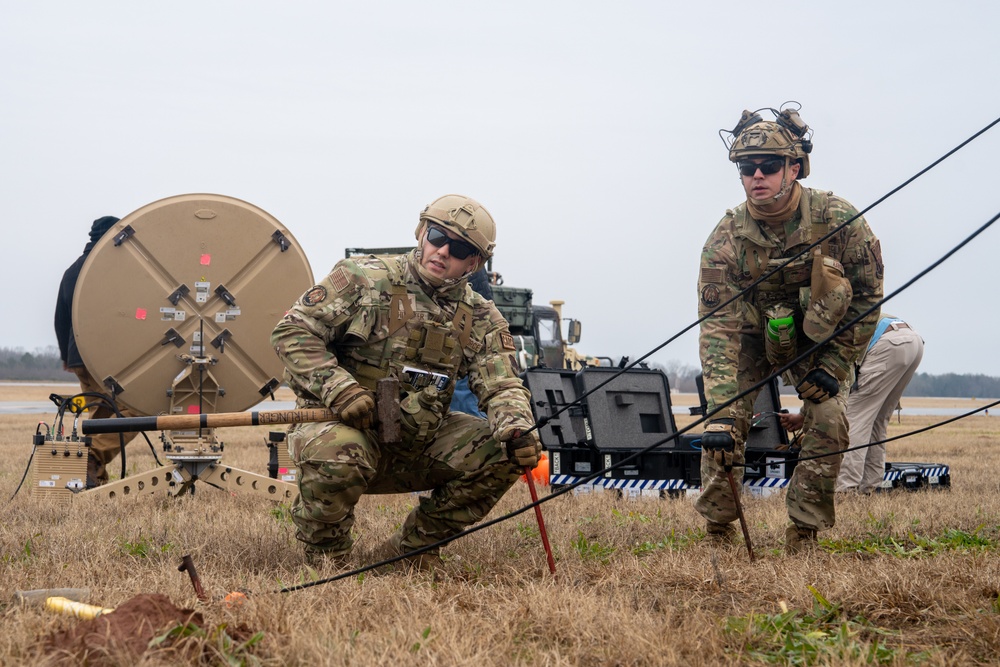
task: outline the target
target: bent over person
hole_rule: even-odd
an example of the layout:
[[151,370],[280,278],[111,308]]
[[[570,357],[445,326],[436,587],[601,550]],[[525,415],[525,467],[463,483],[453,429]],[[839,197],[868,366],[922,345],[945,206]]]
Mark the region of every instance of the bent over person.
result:
[[[541,446],[533,427],[528,392],[519,378],[514,343],[506,322],[494,305],[471,289],[467,279],[489,259],[495,247],[495,221],[481,204],[463,195],[445,195],[423,209],[415,232],[418,245],[410,254],[340,260],[326,278],[303,295],[273,330],[271,341],[286,367],[285,379],[296,394],[298,408],[328,407],[339,413],[339,421],[293,425],[288,432],[288,451],[300,470],[299,493],[291,514],[309,559],[326,555],[342,566],[352,548],[355,505],[364,493],[394,493],[430,490],[387,543],[387,553],[405,554],[452,536],[484,518],[525,469],[536,465]],[[387,376],[399,379],[401,443],[380,443],[377,432],[376,383]],[[465,376],[487,419],[448,411],[456,380]],[[429,551],[407,559],[419,568],[433,565],[438,554]]]
[[[91,373],[84,363],[76,344],[72,319],[72,307],[78,279],[84,264],[95,245],[120,219],[113,216],[104,216],[93,221],[89,234],[89,239],[79,257],[64,272],[57,295],[54,319],[54,325],[63,368],[75,374],[79,381],[82,393],[96,395],[100,394],[107,395],[107,390]],[[108,465],[112,463],[124,446],[133,440],[138,434],[134,432],[121,434],[104,434],[92,436],[88,455],[86,485],[87,489],[106,484],[109,480]],[[116,416],[112,404],[89,395],[86,402],[94,407],[90,418],[105,419]],[[124,406],[114,406],[121,416],[130,417],[137,416]]]
[[849,395],[847,408],[850,424],[850,444],[852,448],[873,443],[882,443],[861,449],[853,449],[845,453],[837,483],[836,492],[858,492],[864,494],[871,493],[883,483],[885,468],[887,431],[892,412],[896,409],[904,391],[918,368],[923,356],[924,340],[906,321],[886,314],[880,320],[857,370],[856,384]]
[[[815,543],[817,531],[831,528],[835,523],[834,490],[840,464],[840,452],[847,447],[849,436],[845,408],[854,364],[869,340],[879,317],[878,308],[850,328],[834,336],[838,328],[875,306],[882,297],[883,267],[879,242],[852,204],[828,192],[802,187],[798,181],[808,176],[812,134],[795,110],[771,110],[776,121],[764,121],[757,112],[745,111],[727,143],[730,160],[736,163],[747,200],[728,211],[710,235],[702,252],[699,280],[700,353],[709,420],[702,438],[702,491],[694,506],[707,519],[707,534],[718,540],[733,539],[737,509],[725,472],[730,469],[741,489],[745,443],[758,389],[723,409],[719,408],[820,342],[822,346],[786,371],[784,378],[803,398],[804,427],[800,457],[827,456],[797,463],[787,486],[786,504],[790,522],[786,530],[786,551],[793,554]],[[807,254],[791,259],[836,228],[840,230]]]

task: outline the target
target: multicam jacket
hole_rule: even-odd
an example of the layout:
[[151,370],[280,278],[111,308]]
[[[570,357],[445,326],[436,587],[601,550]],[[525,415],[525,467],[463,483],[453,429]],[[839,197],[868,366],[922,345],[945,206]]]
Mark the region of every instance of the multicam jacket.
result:
[[515,430],[527,430],[532,424],[529,393],[519,378],[514,343],[506,322],[493,303],[474,292],[464,279],[435,289],[417,277],[415,251],[407,255],[356,258],[339,261],[327,277],[302,296],[273,330],[271,341],[286,367],[285,378],[298,397],[299,406],[332,405],[342,390],[357,383],[374,390],[377,380],[390,375],[399,378],[403,395],[418,389],[415,377],[439,379],[440,401],[448,407],[456,380],[468,375],[470,388],[477,397],[495,435],[504,436]]
[[[824,254],[840,261],[853,292],[850,305],[841,322],[848,322],[874,306],[883,297],[883,265],[879,241],[851,204],[828,192],[803,187],[799,210],[784,226],[784,241],[765,224],[750,218],[745,202],[728,211],[709,237],[703,249],[699,279],[699,316],[703,317],[738,294],[765,273],[781,265],[829,232],[852,218],[856,218],[823,243]],[[738,393],[737,371],[743,336],[763,336],[764,312],[779,303],[792,310],[796,327],[798,352],[803,352],[815,344],[802,334],[803,314],[809,302],[812,258],[809,252],[774,273],[741,297],[722,307],[702,322],[699,344],[708,414]],[[848,377],[878,322],[880,312],[877,308],[855,325],[837,336],[813,355],[810,366],[821,367],[841,381]]]

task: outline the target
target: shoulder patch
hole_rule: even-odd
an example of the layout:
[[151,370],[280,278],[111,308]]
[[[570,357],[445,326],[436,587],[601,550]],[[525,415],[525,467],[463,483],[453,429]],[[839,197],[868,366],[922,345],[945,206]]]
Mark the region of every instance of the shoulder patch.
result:
[[334,269],[330,276],[330,280],[335,290],[339,293],[344,291],[350,283],[350,279],[347,272],[344,267],[341,266]]
[[713,284],[706,284],[701,291],[701,300],[704,305],[711,308],[717,306],[720,302],[720,292],[717,286]]
[[723,283],[724,281],[723,269],[716,267],[702,267],[701,272],[701,280],[705,283]]
[[876,239],[872,245],[872,251],[876,264],[876,271],[878,276],[881,277],[884,273],[884,266],[881,249],[880,240]]
[[508,350],[516,350],[513,337],[509,332],[505,331],[500,332],[500,342],[503,349]]
[[309,306],[315,306],[326,300],[327,296],[327,290],[322,286],[318,285],[313,287],[304,294],[301,300],[304,305]]

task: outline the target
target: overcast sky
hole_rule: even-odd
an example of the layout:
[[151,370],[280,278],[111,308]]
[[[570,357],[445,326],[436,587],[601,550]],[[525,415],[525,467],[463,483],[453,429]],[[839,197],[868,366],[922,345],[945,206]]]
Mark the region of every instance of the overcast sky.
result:
[[[533,288],[536,302],[565,299],[564,315],[583,320],[582,353],[637,358],[696,319],[696,277],[701,246],[722,214],[745,197],[717,130],[734,126],[742,111],[800,101],[802,117],[813,129],[812,173],[803,185],[835,191],[861,210],[1000,115],[997,34],[1000,4],[995,2],[517,2],[176,2],[6,2],[0,29],[0,173],[5,242],[0,247],[0,279],[5,326],[0,327],[0,347],[40,348],[56,344],[51,320],[61,273],[82,251],[92,219],[105,215],[123,216],[165,196],[202,192],[233,196],[259,206],[280,220],[301,243],[316,277],[325,275],[348,247],[411,244],[419,210],[439,195],[456,192],[481,200],[499,224],[495,267],[508,285]],[[999,126],[865,216],[883,246],[888,294],[1000,212],[1000,132]],[[884,308],[911,323],[927,341],[921,372],[1000,374],[1000,306],[996,278],[1000,223]],[[653,356],[653,361],[698,365],[694,330]]]

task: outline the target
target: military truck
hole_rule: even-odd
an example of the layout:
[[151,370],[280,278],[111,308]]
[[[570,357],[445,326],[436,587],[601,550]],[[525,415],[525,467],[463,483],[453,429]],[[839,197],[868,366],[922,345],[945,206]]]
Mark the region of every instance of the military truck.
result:
[[565,301],[557,300],[550,301],[550,306],[532,304],[533,293],[531,289],[504,286],[498,274],[491,273],[491,284],[495,304],[507,321],[518,349],[519,361],[522,368],[541,366],[556,369],[580,370],[588,366],[611,365],[611,359],[582,355],[570,346],[580,341],[582,326],[579,320],[569,319],[565,338],[562,332],[562,307]]

